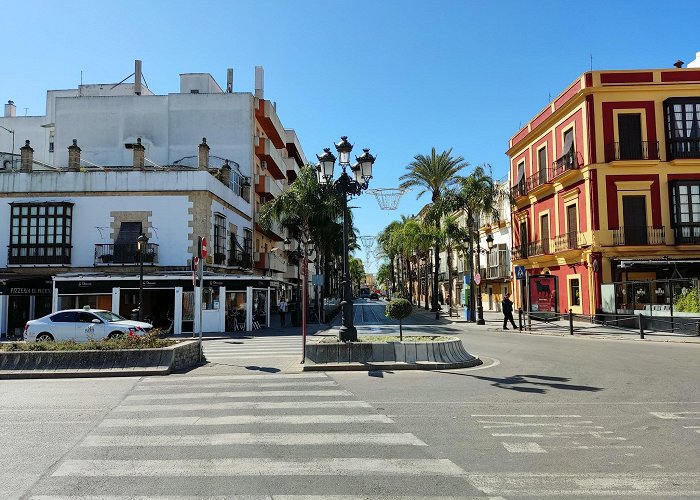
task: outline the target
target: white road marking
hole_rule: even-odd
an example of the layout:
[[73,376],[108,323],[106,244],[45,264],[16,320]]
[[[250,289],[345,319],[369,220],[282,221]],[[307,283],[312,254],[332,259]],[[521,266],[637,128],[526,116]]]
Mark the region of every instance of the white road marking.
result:
[[495,437],[515,437],[538,438],[546,438],[550,437],[555,438],[568,438],[575,435],[589,435],[593,432],[597,434],[612,434],[614,431],[584,431],[580,432],[570,431],[566,431],[562,432],[533,433],[492,433],[491,435]]
[[[684,411],[682,412],[650,412],[650,414],[659,418],[664,419],[700,419],[700,412]],[[691,415],[698,415],[696,416],[689,416]]]
[[215,398],[246,398],[269,397],[307,397],[316,396],[325,397],[352,396],[351,393],[345,390],[322,390],[317,391],[250,391],[232,392],[228,391],[216,392],[204,392],[171,394],[137,395],[126,396],[125,401],[144,400],[152,400],[156,399],[161,400],[184,399]]
[[286,379],[329,379],[325,374],[311,373],[305,374],[269,374],[265,375],[261,374],[229,375],[196,376],[178,375],[169,375],[167,379],[163,380],[160,379],[146,378],[141,381],[139,385],[160,386],[168,386],[185,382],[194,382],[211,383],[211,381],[230,381],[253,380],[269,380],[273,379],[277,380]]
[[582,418],[581,415],[541,415],[529,414],[521,415],[501,414],[493,415],[482,414],[478,415],[471,415],[471,417],[478,417],[505,418],[509,417],[528,418]]
[[197,411],[231,409],[308,409],[331,408],[371,408],[371,405],[363,401],[292,401],[280,402],[235,401],[231,402],[198,404],[172,404],[150,405],[122,405],[113,409],[112,412],[157,412],[169,410],[188,411]]
[[177,460],[66,460],[52,473],[54,477],[68,476],[83,477],[177,477],[182,476],[215,477],[266,476],[383,476],[389,475],[410,476],[461,476],[466,472],[448,459],[384,459],[362,458],[323,458],[304,461],[290,461],[256,458],[253,459],[199,459]]
[[220,417],[201,417],[197,416],[187,417],[167,417],[144,419],[104,419],[98,427],[130,427],[128,428],[178,425],[236,425],[259,424],[287,424],[291,425],[314,424],[370,423],[390,424],[395,422],[384,415],[235,415]]
[[[112,496],[105,495],[93,496],[39,495],[31,496],[29,500],[367,500],[367,496],[345,495],[276,495],[272,496],[266,495],[231,495],[211,497],[198,496],[194,497],[190,496]],[[506,500],[501,496],[478,497],[467,497],[463,496],[455,497],[439,496],[441,497],[429,497],[429,500]],[[396,500],[397,496],[381,496],[373,495],[372,500]],[[402,500],[426,500],[426,497],[400,496]]]
[[[281,387],[299,387],[301,382],[295,381],[268,382],[253,381],[249,382],[232,382],[226,383],[204,384],[198,386],[198,388],[205,389],[222,389],[236,387],[256,387],[260,388]],[[335,381],[321,380],[323,381],[309,381],[303,382],[304,387],[339,386]],[[137,386],[133,390],[140,393],[162,390],[162,388],[146,387]],[[167,389],[187,389],[193,387],[187,383],[182,385],[172,385],[167,387]]]
[[534,442],[518,443],[512,443],[502,442],[502,444],[505,448],[505,449],[511,453],[546,453],[548,452],[538,444]]
[[411,433],[372,433],[368,434],[350,433],[229,433],[226,434],[188,435],[145,435],[131,436],[91,435],[86,437],[80,446],[87,447],[118,447],[195,446],[242,445],[248,444],[257,445],[292,446],[321,445],[350,445],[354,444],[392,446],[428,446]]

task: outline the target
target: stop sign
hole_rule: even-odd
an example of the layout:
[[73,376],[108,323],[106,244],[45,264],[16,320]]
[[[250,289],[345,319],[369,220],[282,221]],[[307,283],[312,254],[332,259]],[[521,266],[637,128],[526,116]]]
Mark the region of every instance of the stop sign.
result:
[[205,259],[207,255],[207,245],[206,238],[202,238],[201,241],[201,258]]
[[479,285],[481,281],[481,277],[479,273],[476,273],[474,276],[474,281],[476,285]]

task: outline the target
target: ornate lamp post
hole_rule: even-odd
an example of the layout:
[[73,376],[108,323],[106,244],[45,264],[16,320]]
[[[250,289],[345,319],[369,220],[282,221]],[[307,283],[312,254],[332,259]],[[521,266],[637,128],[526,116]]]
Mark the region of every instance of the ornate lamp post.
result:
[[144,254],[146,250],[149,239],[145,234],[141,234],[137,239],[137,247],[139,255],[140,269],[139,296],[139,300],[138,317],[139,321],[143,321],[143,270]]
[[[357,341],[357,331],[353,324],[353,311],[351,286],[349,272],[349,258],[348,235],[350,228],[349,214],[347,205],[348,197],[357,196],[367,189],[372,175],[372,168],[376,158],[369,153],[369,149],[363,149],[363,154],[356,158],[356,163],[350,167],[350,155],[353,145],[347,141],[347,136],[342,136],[340,142],[334,145],[339,156],[337,161],[342,168],[342,173],[337,180],[333,181],[333,173],[336,157],[331,153],[330,148],[325,148],[323,154],[317,156],[319,163],[317,169],[319,185],[326,187],[331,187],[342,197],[343,209],[343,272],[341,305],[342,323],[339,334],[340,342]],[[347,171],[348,166],[354,176],[351,178]]]

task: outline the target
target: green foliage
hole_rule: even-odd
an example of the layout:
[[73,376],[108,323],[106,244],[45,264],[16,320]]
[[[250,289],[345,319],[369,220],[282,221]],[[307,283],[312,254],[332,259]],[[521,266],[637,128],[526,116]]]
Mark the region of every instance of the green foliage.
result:
[[365,269],[362,260],[356,257],[350,256],[349,263],[349,272],[351,281],[357,283],[359,289],[365,276]]
[[700,313],[700,298],[697,288],[684,288],[682,294],[676,298],[674,305],[674,309],[680,312]]
[[383,263],[378,268],[376,280],[380,287],[384,287],[387,281],[391,281],[391,270],[389,264]]
[[387,303],[385,316],[391,319],[401,320],[407,317],[411,314],[412,310],[412,305],[408,300],[401,298],[396,298]]
[[16,342],[0,344],[0,350],[11,351],[66,351],[99,350],[140,349],[148,349],[168,347],[177,343],[175,340],[159,338],[160,330],[154,330],[142,336],[136,335],[126,335],[110,340],[93,340],[83,343],[79,343],[72,341],[46,342]]

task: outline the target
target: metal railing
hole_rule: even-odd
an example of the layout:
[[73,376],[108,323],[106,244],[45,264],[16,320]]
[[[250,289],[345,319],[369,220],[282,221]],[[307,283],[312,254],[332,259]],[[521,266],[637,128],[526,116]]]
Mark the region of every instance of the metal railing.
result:
[[628,245],[661,245],[666,243],[665,232],[665,227],[656,228],[649,226],[628,226],[619,228],[613,230],[613,245],[617,246]]
[[537,240],[531,241],[528,245],[528,249],[527,253],[531,256],[551,254],[551,242],[548,238],[544,240]]
[[511,187],[511,194],[513,198],[516,198],[521,196],[525,196],[527,193],[526,185],[525,180],[524,180],[519,183]]
[[579,153],[572,149],[570,152],[564,154],[552,163],[552,167],[551,180],[563,174],[568,171],[578,169],[582,163],[582,159]]
[[566,233],[556,236],[552,241],[553,252],[558,252],[580,248],[586,244],[585,234],[575,231]]
[[548,183],[549,173],[549,169],[539,171],[532,175],[528,176],[525,182],[525,188],[526,192],[529,192],[540,186]]
[[[95,244],[94,265],[117,265],[140,264],[140,257],[138,247],[136,243],[116,243],[112,244]],[[146,249],[143,254],[143,262],[150,265],[158,263],[158,253],[159,245],[154,243],[148,243]]]
[[659,141],[640,141],[638,142],[618,142],[610,143],[605,146],[605,151],[606,161],[631,160],[656,160],[660,159],[659,154]]

